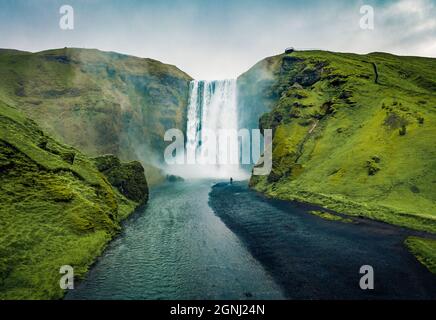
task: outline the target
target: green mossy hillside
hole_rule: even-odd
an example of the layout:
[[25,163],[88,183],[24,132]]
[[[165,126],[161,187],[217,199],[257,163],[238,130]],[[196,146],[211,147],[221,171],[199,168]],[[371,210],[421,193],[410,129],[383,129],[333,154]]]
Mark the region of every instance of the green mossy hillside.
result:
[[[0,299],[59,299],[65,294],[59,285],[60,274],[59,270],[62,265],[73,265],[76,279],[83,277],[95,259],[102,251],[107,243],[120,229],[120,221],[147,199],[147,189],[142,190],[143,198],[129,198],[120,193],[97,168],[92,160],[74,148],[59,143],[43,132],[35,122],[27,118],[14,108],[0,102],[0,282]],[[136,163],[132,170],[120,164],[127,176],[126,181],[131,181],[133,175],[140,175],[132,180],[143,183],[146,179]]]
[[160,182],[166,177],[152,165],[162,160],[166,144],[163,138],[165,131],[172,128],[185,129],[190,77],[175,66],[165,64],[158,61],[91,49],[64,48],[34,53],[6,50],[0,50],[0,100],[16,107],[38,123],[44,131],[59,140],[93,156],[104,154],[113,154],[123,160],[139,160],[144,165],[149,182]]
[[[362,55],[315,51],[302,51],[268,58],[240,77],[245,82],[253,74],[265,73],[264,78],[269,79],[267,88],[262,87],[264,98],[273,106],[267,114],[258,115],[260,128],[273,128],[273,168],[269,176],[252,176],[250,186],[274,198],[298,200],[317,204],[345,214],[363,216],[414,229],[436,232],[436,58],[404,57],[381,53]],[[246,92],[255,91],[256,84]]]

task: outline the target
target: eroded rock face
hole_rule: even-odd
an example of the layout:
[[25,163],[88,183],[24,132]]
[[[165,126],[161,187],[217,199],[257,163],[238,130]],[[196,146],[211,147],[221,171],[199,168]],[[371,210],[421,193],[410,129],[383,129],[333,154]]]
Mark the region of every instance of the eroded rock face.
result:
[[105,155],[94,158],[94,160],[98,170],[104,174],[112,185],[118,189],[125,197],[136,202],[141,206],[147,202],[149,193],[148,186],[144,173],[144,169],[140,162],[134,161],[126,163],[122,163],[115,155]]
[[[162,159],[166,145],[162,137],[167,130],[173,128],[185,130],[189,90],[189,82],[193,79],[177,67],[149,59],[145,59],[96,50],[65,48],[36,53],[0,51],[1,72],[0,87],[5,96],[40,125],[47,133],[54,134],[65,143],[71,145],[92,156],[104,154],[113,154],[123,159],[138,159],[144,164],[150,164],[152,159]],[[41,74],[45,81],[40,81]]]

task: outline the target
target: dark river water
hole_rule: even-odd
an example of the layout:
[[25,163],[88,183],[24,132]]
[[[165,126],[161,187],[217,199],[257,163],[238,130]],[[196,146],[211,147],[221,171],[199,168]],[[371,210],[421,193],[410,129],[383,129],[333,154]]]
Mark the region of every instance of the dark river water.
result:
[[[228,184],[209,181],[168,183],[152,190],[147,207],[129,218],[124,225],[123,232],[111,243],[83,281],[67,294],[66,299],[393,299],[436,299],[436,277],[425,268],[405,249],[403,242],[410,231],[371,221],[359,220],[351,224],[327,221],[307,213],[308,207],[292,203],[269,200],[247,189],[245,183]],[[361,290],[359,286],[360,277],[359,270],[362,265],[371,265],[374,270],[374,290]]]

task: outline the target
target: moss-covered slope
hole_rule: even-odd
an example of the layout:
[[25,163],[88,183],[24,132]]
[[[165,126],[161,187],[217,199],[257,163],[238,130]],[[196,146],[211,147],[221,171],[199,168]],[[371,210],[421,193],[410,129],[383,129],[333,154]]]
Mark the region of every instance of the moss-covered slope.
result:
[[75,276],[79,278],[83,276],[90,265],[120,228],[120,221],[146,200],[148,193],[143,171],[135,162],[133,170],[129,170],[130,166],[117,163],[122,172],[113,171],[128,185],[135,185],[136,190],[142,191],[134,197],[125,196],[109,183],[111,176],[105,177],[95,166],[94,161],[75,149],[59,143],[45,134],[34,122],[23,115],[14,108],[0,102],[0,293],[0,299],[53,299],[62,297],[63,293],[59,286],[59,268],[63,265],[70,265],[74,267]]
[[241,77],[241,96],[250,95],[249,91],[256,91],[256,84],[246,83],[253,74],[260,74],[270,82],[262,89],[263,96],[273,107],[270,112],[263,115],[259,123],[260,127],[274,129],[273,150],[273,170],[268,176],[252,177],[250,183],[252,187],[273,197],[311,202],[351,215],[360,215],[387,222],[416,229],[436,232],[436,100],[436,58],[402,57],[381,53],[362,55],[314,51],[305,51],[271,57],[260,63]]
[[123,163],[116,157],[112,155],[105,155],[103,156],[97,157],[93,160],[99,171],[103,173],[111,184],[117,188],[117,190],[127,198],[140,204],[141,205],[146,203],[148,199],[148,186],[144,174],[144,170],[142,166],[139,162],[135,161],[128,163]]
[[[113,154],[124,160],[139,159],[144,164],[152,164],[161,160],[165,143],[162,136],[167,129],[176,128],[183,130],[186,124],[186,111],[190,77],[174,66],[168,65],[152,59],[145,59],[109,52],[85,49],[66,48],[35,53],[6,50],[0,50],[0,100],[17,107],[37,122],[49,134],[91,155]],[[152,178],[154,172],[149,172]],[[152,171],[152,167],[145,167]]]

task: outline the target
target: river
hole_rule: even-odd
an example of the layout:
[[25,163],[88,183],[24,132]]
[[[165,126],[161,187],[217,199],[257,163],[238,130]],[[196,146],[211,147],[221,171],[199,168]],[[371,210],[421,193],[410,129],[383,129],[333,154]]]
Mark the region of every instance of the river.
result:
[[248,251],[238,238],[214,213],[207,203],[213,182],[207,181],[183,182],[168,184],[152,189],[149,202],[144,210],[135,214],[124,223],[122,234],[112,241],[102,256],[93,267],[84,281],[67,295],[66,299],[279,299],[284,297],[280,288],[262,266]]
[[[66,299],[313,299],[436,299],[436,278],[405,249],[403,242],[410,231],[371,221],[360,219],[353,223],[327,221],[307,213],[309,207],[292,203],[269,200],[249,190],[245,183],[218,183],[208,180],[166,184],[152,189],[149,202],[144,209],[136,213],[124,223],[123,231],[108,247],[81,283],[67,294]],[[375,290],[361,290],[359,286],[359,268],[363,265],[371,265],[374,269]]]

